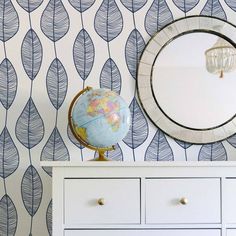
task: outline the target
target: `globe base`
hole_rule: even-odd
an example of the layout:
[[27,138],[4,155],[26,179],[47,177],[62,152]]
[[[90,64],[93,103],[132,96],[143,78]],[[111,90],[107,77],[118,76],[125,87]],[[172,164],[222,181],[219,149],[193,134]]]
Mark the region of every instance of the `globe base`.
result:
[[91,160],[92,161],[111,161],[105,157],[105,151],[98,150],[99,155],[100,156],[96,158]]

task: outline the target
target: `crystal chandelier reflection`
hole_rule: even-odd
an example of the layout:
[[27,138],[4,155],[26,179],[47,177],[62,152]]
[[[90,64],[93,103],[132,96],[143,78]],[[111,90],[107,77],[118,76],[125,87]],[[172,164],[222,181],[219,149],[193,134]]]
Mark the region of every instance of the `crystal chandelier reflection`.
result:
[[213,47],[209,49],[205,52],[206,60],[206,67],[208,72],[211,73],[215,74],[219,74],[219,77],[222,78],[224,77],[224,73],[231,72],[236,69],[236,48],[234,47],[227,41],[222,38],[218,38],[217,42],[213,45]]

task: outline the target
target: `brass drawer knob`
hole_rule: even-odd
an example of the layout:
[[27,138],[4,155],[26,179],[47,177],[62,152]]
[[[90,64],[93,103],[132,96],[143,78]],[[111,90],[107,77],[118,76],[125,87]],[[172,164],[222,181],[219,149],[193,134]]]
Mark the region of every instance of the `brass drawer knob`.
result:
[[188,199],[184,197],[182,198],[181,198],[179,202],[181,203],[179,204],[186,205],[188,204]]
[[105,205],[105,201],[104,198],[99,198],[97,201],[98,204],[102,206],[103,205]]

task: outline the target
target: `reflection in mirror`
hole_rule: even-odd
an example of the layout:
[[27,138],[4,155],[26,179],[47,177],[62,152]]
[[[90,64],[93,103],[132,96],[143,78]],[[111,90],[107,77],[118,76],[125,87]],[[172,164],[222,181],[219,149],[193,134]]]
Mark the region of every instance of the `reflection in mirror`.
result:
[[206,50],[205,54],[206,58],[206,67],[208,72],[211,73],[215,74],[219,74],[219,77],[222,78],[224,77],[224,73],[233,72],[236,68],[236,49],[229,42],[224,39],[220,37],[219,37],[216,42],[213,46],[212,48]]
[[[226,40],[213,34],[202,32],[194,32],[196,33],[186,34],[181,36],[172,41],[164,47],[156,58],[152,68],[152,87],[154,96],[159,107],[167,117],[183,127],[188,127],[192,129],[207,129],[216,127],[221,125],[234,117],[236,110],[236,90],[235,52],[235,48]],[[224,79],[218,79],[224,75]]]

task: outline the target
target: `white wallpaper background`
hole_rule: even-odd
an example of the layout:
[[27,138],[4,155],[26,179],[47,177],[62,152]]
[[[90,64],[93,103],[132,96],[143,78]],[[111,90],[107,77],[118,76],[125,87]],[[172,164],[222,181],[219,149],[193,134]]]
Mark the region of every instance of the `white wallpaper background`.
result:
[[137,61],[146,43],[154,33],[166,24],[178,18],[190,15],[210,15],[224,19],[236,24],[236,1],[230,0],[99,0],[0,0],[0,107],[0,236],[6,236],[15,235],[20,236],[33,235],[38,236],[51,235],[51,170],[40,168],[40,160],[87,160],[94,157],[94,152],[84,149],[73,138],[67,127],[67,112],[71,101],[77,92],[86,86],[109,88],[119,93],[130,105],[132,117],[132,125],[126,138],[117,145],[117,149],[107,154],[112,160],[135,161],[191,161],[204,160],[217,161],[236,160],[236,135],[222,142],[203,145],[193,145],[171,139],[160,131],[150,123],[143,113],[136,97],[135,78]]

